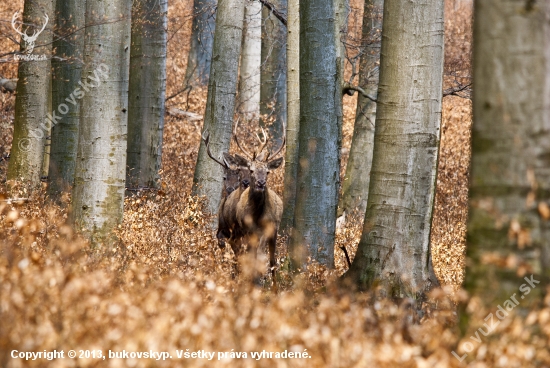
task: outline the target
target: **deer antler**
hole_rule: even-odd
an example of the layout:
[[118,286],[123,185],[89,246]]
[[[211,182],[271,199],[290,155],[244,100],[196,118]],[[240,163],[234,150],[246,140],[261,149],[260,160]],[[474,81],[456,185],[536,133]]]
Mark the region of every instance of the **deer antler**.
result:
[[227,168],[230,166],[226,164],[228,163],[223,163],[221,162],[213,156],[210,150],[209,145],[209,133],[207,128],[202,135],[203,136],[201,136],[205,144],[207,151],[208,156],[213,160],[222,166],[222,167]]
[[237,127],[240,120],[240,118],[238,118],[235,124],[233,135],[233,137],[238,147],[248,159],[252,161],[254,160],[256,155],[255,156],[255,152],[254,155],[251,154],[241,146],[237,138]]
[[286,125],[283,121],[283,139],[282,143],[280,147],[275,153],[276,154],[271,154],[271,152],[269,152],[266,158],[266,162],[269,158],[270,157],[274,157],[278,155],[282,150],[286,143]]

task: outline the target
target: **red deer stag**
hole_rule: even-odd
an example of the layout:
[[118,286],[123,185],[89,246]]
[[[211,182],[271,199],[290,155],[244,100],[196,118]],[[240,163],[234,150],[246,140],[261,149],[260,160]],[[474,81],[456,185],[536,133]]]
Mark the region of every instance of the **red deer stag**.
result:
[[283,157],[275,158],[282,150],[286,142],[284,138],[281,147],[273,154],[269,152],[262,152],[267,143],[267,139],[258,151],[251,154],[240,145],[236,135],[236,123],[234,135],[235,141],[240,150],[249,158],[240,164],[249,168],[251,177],[250,187],[243,192],[236,205],[236,223],[231,241],[239,249],[243,238],[256,259],[257,249],[267,244],[269,253],[270,266],[274,287],[276,287],[275,274],[275,253],[277,233],[282,213],[282,200],[274,191],[267,187],[267,180],[269,172],[278,168],[283,162]]
[[250,173],[248,169],[239,165],[238,163],[245,159],[237,155],[237,161],[234,156],[224,152],[222,161],[220,161],[213,156],[209,147],[209,133],[207,129],[203,134],[202,137],[206,147],[208,156],[217,163],[222,166],[224,170],[224,174],[223,178],[224,182],[222,194],[222,199],[220,203],[218,214],[218,228],[217,233],[218,245],[221,249],[225,249],[225,239],[229,239],[231,235],[231,223],[226,220],[229,218],[222,215],[227,212],[228,206],[227,200],[230,195],[235,192],[241,193],[249,186],[250,180]]

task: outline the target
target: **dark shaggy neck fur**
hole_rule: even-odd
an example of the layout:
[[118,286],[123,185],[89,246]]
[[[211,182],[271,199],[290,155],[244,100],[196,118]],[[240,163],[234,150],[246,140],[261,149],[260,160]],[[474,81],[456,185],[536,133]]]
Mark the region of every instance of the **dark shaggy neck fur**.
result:
[[263,215],[268,197],[268,190],[267,186],[263,191],[254,191],[251,185],[249,192],[249,202],[251,205],[252,215],[255,221],[259,219]]

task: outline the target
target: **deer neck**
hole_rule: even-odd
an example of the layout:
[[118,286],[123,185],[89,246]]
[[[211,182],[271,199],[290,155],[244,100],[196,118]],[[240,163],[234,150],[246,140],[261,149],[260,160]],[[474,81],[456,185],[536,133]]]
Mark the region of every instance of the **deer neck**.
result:
[[251,203],[254,217],[259,217],[263,213],[266,206],[266,203],[268,199],[268,188],[265,188],[262,192],[255,191],[250,188],[249,193],[249,203]]

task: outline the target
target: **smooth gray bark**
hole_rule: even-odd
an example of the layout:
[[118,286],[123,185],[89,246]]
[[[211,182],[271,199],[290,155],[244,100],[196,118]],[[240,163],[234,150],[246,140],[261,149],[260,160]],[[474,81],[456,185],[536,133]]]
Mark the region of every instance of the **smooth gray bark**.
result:
[[245,12],[243,38],[240,68],[239,95],[239,108],[247,120],[258,118],[260,110],[260,81],[261,49],[262,37],[261,33],[262,27],[262,6],[260,2],[255,0],[245,0]]
[[341,86],[337,83],[338,64],[334,26],[334,0],[300,1],[300,115],[299,164],[297,174],[297,191],[294,224],[290,245],[293,268],[299,269],[305,266],[309,254],[314,260],[330,268],[334,266],[334,243],[337,197],[339,181],[339,161],[338,142],[339,134],[337,121],[342,102]]
[[185,77],[185,84],[192,86],[206,86],[208,82],[211,65],[216,19],[216,12],[217,0],[194,0],[191,43]]
[[[210,145],[212,153],[218,157],[221,152],[228,152],[232,131],[237,85],[237,79],[243,27],[244,7],[244,0],[225,0],[218,4],[216,19],[216,30],[214,40],[213,55],[208,86],[208,94],[205,114],[204,129],[208,129],[211,135]],[[222,189],[223,175],[223,168],[208,157],[205,145],[201,141],[194,177],[193,194],[207,197],[207,210],[214,214],[218,209]]]
[[111,231],[122,219],[125,187],[126,165],[128,103],[131,15],[131,0],[112,0],[108,2],[96,0],[86,0],[86,25],[95,25],[86,27],[84,54],[84,62],[80,87],[84,96],[81,102],[79,141],[74,185],[72,191],[71,218],[77,228],[90,238],[93,244],[109,241]]
[[19,15],[17,26],[19,30],[30,35],[35,31],[40,31],[46,21],[45,16],[50,18],[46,27],[37,37],[34,49],[30,55],[31,45],[21,39],[21,56],[37,57],[45,60],[20,60],[18,70],[17,95],[15,106],[15,114],[13,140],[8,168],[7,179],[21,181],[33,187],[39,186],[43,161],[45,142],[51,123],[47,119],[51,72],[52,28],[51,23],[54,19],[53,0],[25,1],[22,19]]
[[287,25],[287,112],[286,139],[285,166],[282,219],[280,227],[282,231],[288,233],[293,225],[296,196],[296,181],[298,166],[298,144],[300,117],[300,76],[299,72],[300,60],[300,52],[299,48],[300,36],[299,0],[289,0],[288,4]]
[[[475,85],[473,105],[474,117],[472,132],[472,154],[467,242],[467,266],[464,286],[471,294],[481,297],[484,302],[493,306],[509,298],[525,281],[518,274],[521,267],[539,281],[549,276],[548,253],[550,241],[548,205],[550,201],[550,50],[549,4],[545,2],[530,7],[527,3],[498,0],[475,1],[474,44],[474,75]],[[522,304],[537,301],[532,295],[539,293],[535,290]],[[486,262],[488,256],[495,262]]]
[[435,190],[441,116],[444,36],[444,0],[411,2],[406,0],[385,0],[384,7],[380,75],[373,158],[368,199],[363,230],[357,253],[348,273],[361,288],[368,288],[379,284],[387,297],[417,297],[437,283],[431,264],[430,246],[429,242]]
[[[271,12],[267,7],[263,7],[262,14],[262,34],[261,57],[262,62],[261,77],[260,102],[260,125],[268,128],[269,133],[271,137],[271,147],[275,148],[280,146],[284,132],[283,127],[286,121],[286,75],[286,30],[284,25]],[[287,6],[287,0],[277,0],[272,2],[276,9],[285,13]]]
[[[61,192],[68,190],[73,183],[77,151],[80,108],[80,99],[76,98],[74,92],[81,78],[82,64],[82,55],[84,44],[84,34],[85,0],[56,0],[56,26],[58,38],[53,45],[56,58],[52,60],[52,109],[60,118],[52,128],[50,153],[49,178],[49,194],[57,198]],[[68,109],[67,113],[61,114]]]
[[154,188],[158,187],[159,173],[161,166],[165,103],[166,77],[167,10],[168,6],[167,0],[134,0],[132,12],[132,24],[129,91],[128,102],[129,107],[128,118],[128,137],[126,185],[131,188],[148,187]]
[[[338,215],[348,214],[357,209],[361,214],[365,213],[367,201],[373,150],[376,113],[376,103],[359,93],[357,99],[357,106],[352,141],[344,179],[342,186],[342,196],[339,202]],[[363,54],[360,59],[359,68],[359,85],[369,96],[376,96],[378,87],[381,34],[382,26],[383,0],[365,0],[362,32]]]

